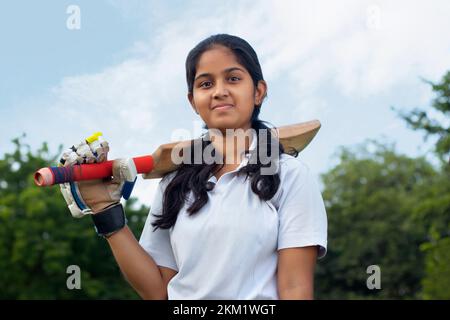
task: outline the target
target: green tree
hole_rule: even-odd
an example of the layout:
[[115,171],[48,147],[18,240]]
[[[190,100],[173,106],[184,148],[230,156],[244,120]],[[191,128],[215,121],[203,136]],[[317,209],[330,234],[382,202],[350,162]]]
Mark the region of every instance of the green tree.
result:
[[[395,147],[373,141],[369,141],[356,148],[341,148],[338,154],[339,164],[322,176],[325,187],[323,193],[329,221],[329,252],[326,258],[318,264],[317,285],[317,297],[322,298],[351,298],[362,299],[379,298],[390,299],[394,298],[409,299],[450,299],[450,167],[448,163],[450,147],[448,116],[450,112],[450,72],[448,72],[439,83],[435,84],[428,81],[436,95],[430,106],[423,109],[416,108],[411,112],[397,111],[411,129],[425,131],[425,138],[437,137],[434,152],[439,160],[440,165],[436,167],[429,163],[425,157],[411,158],[395,153]],[[381,269],[381,290],[369,290],[366,285],[366,267],[373,264],[378,265]],[[443,119],[439,122],[435,117]]]
[[449,278],[450,280],[450,269],[449,265],[450,259],[450,237],[445,237],[434,241],[426,243],[421,247],[426,253],[426,261],[425,259],[426,267],[426,276],[422,279],[423,291],[423,299],[450,299]]
[[[439,159],[448,164],[450,160],[450,122],[448,121],[450,116],[450,70],[443,77],[441,81],[436,83],[424,79],[423,81],[431,86],[433,91],[436,96],[433,100],[430,106],[423,108],[416,108],[409,112],[405,112],[392,107],[392,109],[397,111],[401,118],[405,120],[409,127],[415,130],[419,130],[425,133],[424,139],[426,140],[430,137],[437,137],[437,139],[434,150]],[[435,114],[443,120],[439,121],[429,114]]]
[[[426,221],[432,221],[428,226],[429,241],[423,244],[421,248],[426,254],[426,274],[422,282],[423,286],[423,298],[430,299],[450,299],[450,219],[450,124],[449,120],[450,112],[450,71],[443,76],[440,82],[436,83],[425,80],[431,87],[435,95],[430,106],[423,108],[416,108],[410,113],[399,111],[399,114],[413,130],[422,130],[425,134],[425,140],[429,137],[437,137],[434,152],[440,161],[440,171],[439,182],[424,190],[424,197],[415,214]],[[443,120],[439,121],[431,117],[429,113],[434,113]]]
[[[34,185],[33,174],[36,169],[56,163],[57,156],[51,156],[45,142],[37,152],[31,152],[30,147],[22,142],[24,137],[13,139],[15,151],[4,155],[0,163],[0,299],[134,299],[139,298],[122,276],[107,243],[96,235],[91,218],[74,219],[67,208],[58,187],[39,188]],[[138,209],[133,209],[135,200],[130,199],[127,203],[126,210],[130,227],[137,236],[141,231],[149,209],[143,206]],[[81,290],[69,290],[66,285],[66,280],[70,275],[66,271],[69,265],[78,265],[81,271]]]
[[[418,216],[414,214],[421,201],[423,190],[435,183],[438,173],[423,157],[416,159],[397,154],[394,146],[373,141],[369,141],[353,149],[342,147],[338,153],[340,163],[322,176],[325,187],[323,195],[328,214],[329,228],[329,251],[326,258],[318,264],[317,275],[317,298],[328,299],[410,299],[419,298],[421,280],[424,275],[424,255],[419,247],[427,238],[427,223],[417,223]],[[369,290],[365,282],[370,275],[365,272],[369,265],[378,265],[381,270],[381,290]]]

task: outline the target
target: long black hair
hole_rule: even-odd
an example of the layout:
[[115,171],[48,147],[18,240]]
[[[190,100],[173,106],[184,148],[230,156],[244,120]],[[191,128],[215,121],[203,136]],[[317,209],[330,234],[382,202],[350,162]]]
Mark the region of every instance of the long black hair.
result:
[[[183,163],[176,171],[174,177],[166,187],[163,197],[162,214],[153,216],[158,218],[151,224],[156,228],[168,229],[174,226],[179,212],[186,202],[192,190],[194,200],[187,209],[190,216],[196,213],[208,202],[208,187],[207,182],[211,176],[220,170],[224,165],[202,163],[194,165],[192,160],[189,164]],[[248,42],[236,36],[225,34],[218,34],[209,37],[202,41],[189,52],[186,61],[186,77],[189,93],[193,93],[193,88],[197,65],[202,53],[216,46],[222,46],[231,50],[240,64],[246,68],[252,78],[255,88],[260,80],[264,80],[260,64],[256,53]],[[251,119],[251,127],[258,133],[260,129],[266,129],[267,139],[267,145],[260,145],[259,133],[257,136],[257,147],[253,155],[256,159],[238,170],[237,174],[246,174],[246,179],[250,177],[252,191],[263,200],[270,200],[278,190],[280,183],[280,178],[278,173],[271,175],[261,174],[261,168],[271,166],[270,162],[265,164],[261,163],[259,153],[260,148],[267,150],[267,155],[271,157],[271,145],[274,138],[269,127],[264,124],[268,122],[258,119],[262,102],[258,105],[255,104]],[[202,151],[212,142],[202,139]],[[283,145],[279,144],[278,156],[285,152]],[[194,152],[194,142],[190,146],[192,156]],[[293,150],[288,153],[297,157],[297,152]],[[208,129],[205,123],[204,128]],[[163,179],[167,178],[168,174]]]

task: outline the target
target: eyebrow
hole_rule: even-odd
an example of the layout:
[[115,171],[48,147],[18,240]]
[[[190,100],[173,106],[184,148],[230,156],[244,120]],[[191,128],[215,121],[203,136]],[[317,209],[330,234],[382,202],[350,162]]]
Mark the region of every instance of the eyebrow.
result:
[[[236,67],[233,67],[225,69],[222,72],[223,74],[231,72],[237,70],[244,72],[245,72],[242,68]],[[194,82],[198,80],[199,78],[204,77],[208,77],[212,75],[209,73],[203,73],[199,75],[194,79]]]

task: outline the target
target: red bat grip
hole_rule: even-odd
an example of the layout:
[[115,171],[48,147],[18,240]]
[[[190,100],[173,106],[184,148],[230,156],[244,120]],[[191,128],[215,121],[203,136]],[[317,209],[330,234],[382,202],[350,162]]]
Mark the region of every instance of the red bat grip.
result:
[[[75,165],[63,167],[51,167],[43,168],[37,171],[34,176],[35,184],[39,186],[45,186],[75,181],[90,180],[107,178],[112,176],[112,172],[113,160],[100,163]],[[138,173],[148,173],[154,168],[154,161],[152,155],[137,157],[133,158]]]

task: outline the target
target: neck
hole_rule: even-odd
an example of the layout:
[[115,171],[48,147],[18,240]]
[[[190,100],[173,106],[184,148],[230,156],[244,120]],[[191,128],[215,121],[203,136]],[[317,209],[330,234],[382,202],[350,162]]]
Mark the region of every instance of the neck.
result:
[[226,165],[239,165],[242,159],[241,157],[245,151],[249,149],[252,142],[253,136],[251,131],[252,129],[250,127],[245,129],[241,128],[237,129],[217,130],[209,130],[211,140],[215,150],[218,154],[222,155],[223,159],[223,163]]

